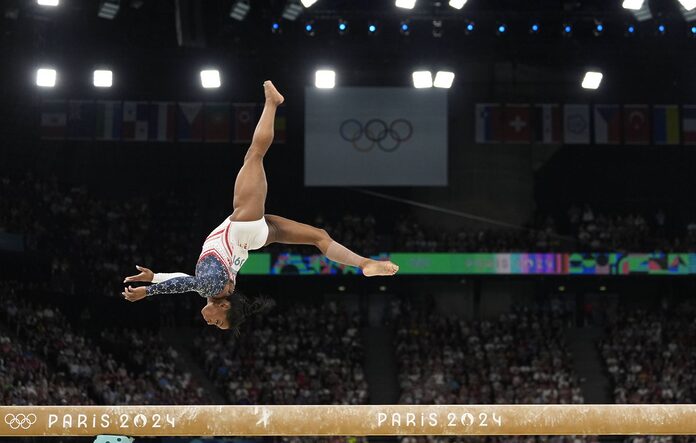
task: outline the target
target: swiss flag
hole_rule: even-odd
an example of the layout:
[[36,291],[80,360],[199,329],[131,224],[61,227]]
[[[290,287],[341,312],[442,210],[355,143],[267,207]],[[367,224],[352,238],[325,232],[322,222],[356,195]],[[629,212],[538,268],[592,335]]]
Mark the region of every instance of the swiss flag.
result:
[[530,106],[522,104],[507,104],[504,109],[504,139],[506,143],[531,143],[532,129],[530,123]]
[[648,105],[625,105],[623,114],[624,124],[624,134],[625,144],[650,144],[650,117]]

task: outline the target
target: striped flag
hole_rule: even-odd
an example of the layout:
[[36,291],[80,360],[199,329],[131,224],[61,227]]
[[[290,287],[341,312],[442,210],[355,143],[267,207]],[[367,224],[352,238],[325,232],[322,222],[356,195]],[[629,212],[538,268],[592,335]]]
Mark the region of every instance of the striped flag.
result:
[[649,109],[648,105],[625,105],[623,109],[624,129],[624,140],[625,144],[631,144],[644,145],[650,143],[650,126]]
[[562,124],[560,106],[556,104],[540,104],[534,106],[533,116],[534,136],[534,142],[538,144],[561,144],[561,132]]
[[41,120],[40,124],[41,130],[41,139],[50,140],[59,140],[65,138],[67,123],[67,103],[64,101],[43,101],[41,104]]
[[506,143],[531,143],[530,105],[524,104],[506,104],[503,111],[504,119],[504,139]]
[[123,121],[122,132],[124,141],[144,141],[148,140],[149,124],[149,106],[147,102],[136,102],[128,101],[123,103]]
[[219,102],[215,103],[205,103],[205,142],[230,142],[231,116],[230,103],[224,102]]
[[692,145],[696,144],[696,105],[684,105],[682,112],[682,135],[684,144]]
[[590,130],[589,105],[575,104],[568,104],[564,106],[564,142],[567,144],[590,144]]
[[678,105],[655,105],[653,108],[653,133],[655,143],[659,145],[676,145],[680,144],[680,122],[679,109]]
[[476,104],[475,113],[476,111],[476,132],[475,141],[482,144],[491,143],[498,143],[502,141],[503,137],[503,115],[501,106],[497,104],[483,103],[485,104]]
[[200,142],[203,140],[204,126],[203,104],[199,102],[178,102],[177,125],[177,130],[178,140],[184,142]]
[[240,103],[234,105],[235,115],[235,124],[234,143],[247,143],[252,140],[254,131],[256,126],[258,107],[257,103]]
[[96,104],[96,116],[95,139],[102,140],[112,141],[121,139],[122,131],[122,103],[119,101],[98,101]]
[[594,142],[597,144],[620,144],[621,140],[621,111],[619,105],[607,105],[599,104],[594,106]]
[[91,101],[77,100],[72,100],[68,102],[67,133],[67,138],[74,140],[90,140],[94,138],[95,122],[95,102]]
[[173,142],[175,139],[176,129],[175,125],[176,119],[176,104],[172,102],[151,102],[149,109],[148,137],[150,141],[165,142]]

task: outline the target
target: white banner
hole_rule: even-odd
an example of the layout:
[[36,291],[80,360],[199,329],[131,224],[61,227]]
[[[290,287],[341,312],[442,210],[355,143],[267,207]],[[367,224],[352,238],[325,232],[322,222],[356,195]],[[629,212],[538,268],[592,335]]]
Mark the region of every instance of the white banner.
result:
[[445,90],[434,89],[422,90],[411,88],[339,88],[325,90],[307,87],[305,96],[305,186],[447,186],[447,94]]

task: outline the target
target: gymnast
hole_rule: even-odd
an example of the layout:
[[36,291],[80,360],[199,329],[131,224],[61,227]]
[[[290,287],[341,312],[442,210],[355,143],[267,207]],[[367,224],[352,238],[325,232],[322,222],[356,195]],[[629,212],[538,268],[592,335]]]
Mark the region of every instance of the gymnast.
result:
[[271,304],[268,300],[258,299],[253,301],[239,294],[234,294],[237,274],[247,259],[249,250],[256,250],[273,243],[314,245],[330,260],[343,264],[360,268],[365,276],[390,276],[396,273],[400,267],[389,261],[378,261],[360,256],[332,239],[325,230],[274,215],[265,214],[265,203],[267,192],[267,185],[263,162],[264,157],[272,143],[274,135],[274,121],[277,108],[285,100],[270,81],[264,81],[265,105],[242,166],[237,175],[234,188],[233,213],[206,237],[193,277],[183,273],[154,273],[148,268],[137,266],[139,274],[125,278],[124,283],[139,282],[149,282],[153,285],[136,287],[128,285],[122,294],[126,300],[134,302],[156,294],[197,292],[208,300],[201,313],[206,322],[221,329],[233,329],[238,332],[239,325],[252,313],[266,310]]

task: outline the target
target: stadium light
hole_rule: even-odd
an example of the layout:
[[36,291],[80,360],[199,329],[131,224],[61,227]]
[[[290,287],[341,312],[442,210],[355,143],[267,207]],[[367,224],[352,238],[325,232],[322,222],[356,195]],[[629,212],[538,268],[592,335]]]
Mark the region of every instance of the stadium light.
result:
[[624,0],[622,6],[623,8],[631,10],[639,10],[643,7],[644,0]]
[[348,33],[348,23],[347,21],[343,19],[339,19],[338,25],[338,29],[339,35],[344,35]]
[[686,11],[690,11],[696,8],[696,0],[679,0],[679,2]]
[[415,8],[416,0],[395,0],[395,6],[400,8],[407,9],[411,9]]
[[335,87],[336,80],[336,76],[335,71],[331,70],[317,70],[315,74],[315,84],[316,88],[325,89],[330,89]]
[[433,88],[433,82],[432,73],[429,71],[415,71],[412,75],[414,87],[419,89],[424,88]]
[[299,16],[303,10],[302,6],[295,0],[289,0],[286,4],[283,10],[282,14],[282,18],[291,21],[295,21]]
[[631,10],[635,18],[640,22],[646,21],[652,19],[652,14],[648,2],[641,0],[624,0],[622,6],[626,9]]
[[462,9],[465,4],[466,4],[467,0],[450,0],[449,3],[450,6],[456,9]]
[[434,87],[439,88],[443,88],[448,89],[452,86],[455,76],[454,72],[442,71],[437,71],[433,84]]
[[595,90],[598,89],[601,83],[603,76],[602,72],[591,71],[586,72],[581,86],[585,89],[591,89]]
[[218,70],[200,70],[200,75],[202,87],[207,89],[214,88],[219,88],[221,85],[220,74]]
[[94,70],[93,75],[93,86],[98,87],[108,88],[112,86],[113,74],[111,70]]
[[251,7],[249,1],[250,0],[238,0],[233,3],[230,12],[230,17],[234,19],[239,21],[243,21],[246,17]]
[[100,5],[99,3],[98,17],[110,20],[114,19],[118,13],[120,9],[120,0],[101,0]]
[[40,87],[55,87],[57,75],[56,70],[47,68],[39,68],[36,73],[36,85]]
[[302,5],[306,8],[308,8],[315,4],[318,0],[301,0]]
[[37,0],[37,4],[41,6],[50,6],[55,7],[59,5],[59,0]]

